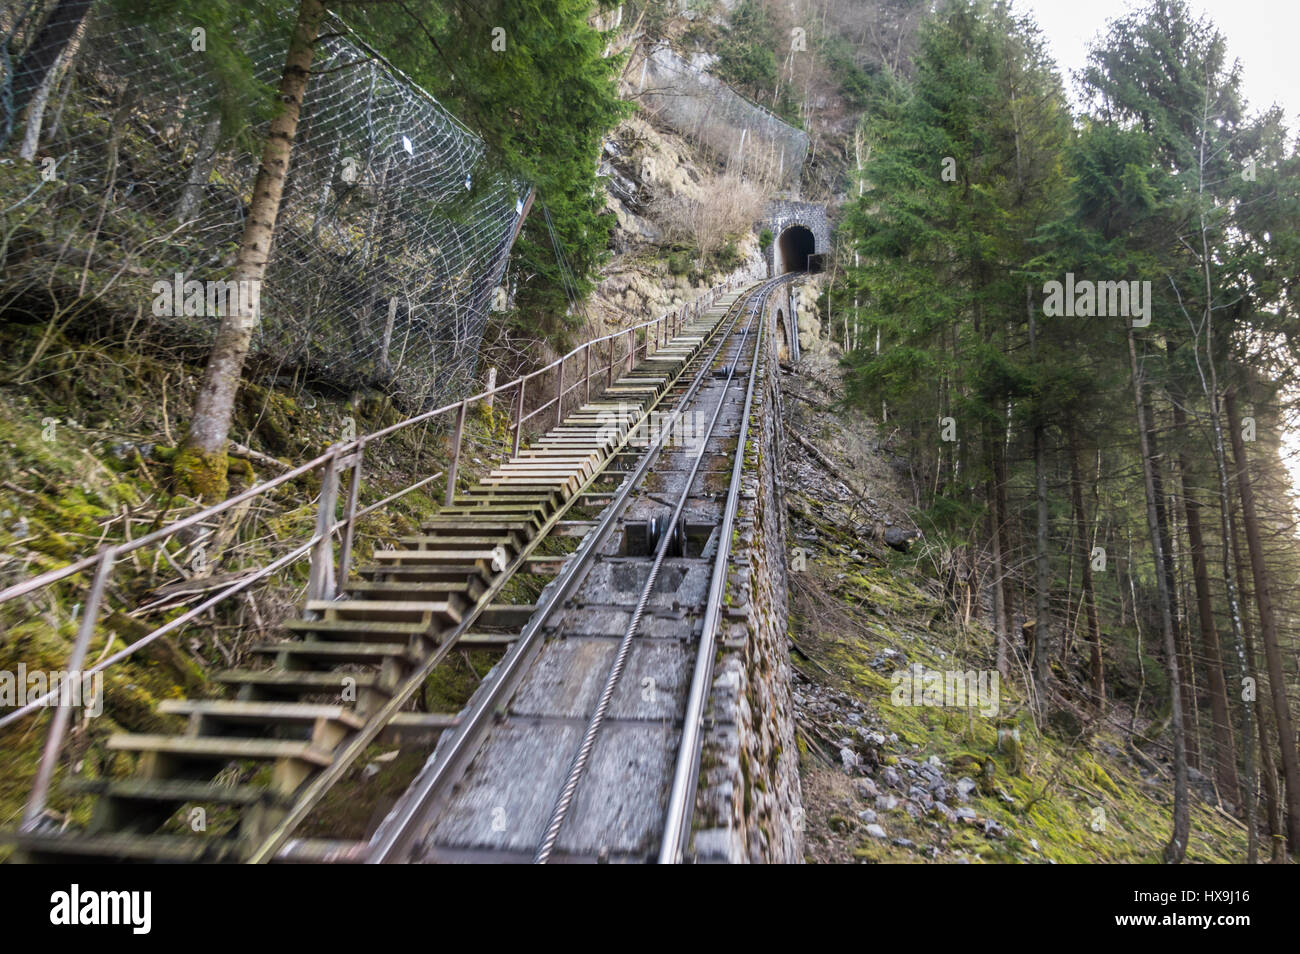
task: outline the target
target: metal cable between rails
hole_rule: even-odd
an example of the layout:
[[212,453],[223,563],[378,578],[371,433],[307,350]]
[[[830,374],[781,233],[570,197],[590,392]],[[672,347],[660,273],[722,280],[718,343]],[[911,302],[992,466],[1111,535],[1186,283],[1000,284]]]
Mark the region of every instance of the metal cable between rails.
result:
[[[631,648],[681,515],[691,494],[691,490],[726,401],[720,399],[713,413],[688,477],[669,521],[661,535],[651,567],[626,630],[621,640],[597,704],[552,811],[546,831],[534,859],[535,863],[544,864],[549,860],[590,759],[595,743],[627,661]],[[736,354],[728,366],[724,393],[735,377],[736,369],[769,286],[765,285],[751,294],[748,317]],[[743,458],[743,445],[737,444],[736,455]],[[726,555],[724,549],[719,547],[719,557]]]
[[544,594],[542,604],[498,667],[496,676],[462,721],[459,731],[450,739],[445,751],[441,748],[371,837],[365,859],[372,864],[407,861],[411,845],[423,824],[431,819],[439,804],[476,752],[481,736],[527,666],[546,623],[576,587],[614,525],[616,515],[649,468],[649,463],[671,433],[683,410],[706,379],[706,373],[718,357],[737,319],[723,317],[706,337],[702,351],[716,334],[719,340],[705,359],[692,358],[702,365],[676,407],[663,422],[652,446],[647,448],[636,468],[626,477],[596,528],[588,534],[549,596]]

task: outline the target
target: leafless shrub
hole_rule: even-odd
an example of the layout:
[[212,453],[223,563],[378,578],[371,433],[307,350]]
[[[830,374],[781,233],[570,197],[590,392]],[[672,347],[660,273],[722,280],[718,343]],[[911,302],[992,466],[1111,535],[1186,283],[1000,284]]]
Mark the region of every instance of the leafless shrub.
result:
[[727,173],[706,178],[701,184],[700,199],[681,196],[664,197],[655,204],[654,215],[668,240],[690,243],[704,257],[717,251],[729,240],[746,232],[761,218],[764,206],[764,194],[759,186],[735,173]]

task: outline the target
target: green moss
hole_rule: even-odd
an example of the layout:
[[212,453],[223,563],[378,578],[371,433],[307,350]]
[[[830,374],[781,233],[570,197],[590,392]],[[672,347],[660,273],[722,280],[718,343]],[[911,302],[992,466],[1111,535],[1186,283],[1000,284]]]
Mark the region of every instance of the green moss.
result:
[[172,472],[177,492],[210,503],[224,500],[228,491],[228,478],[229,457],[224,453],[209,453],[191,445],[181,444],[172,461]]

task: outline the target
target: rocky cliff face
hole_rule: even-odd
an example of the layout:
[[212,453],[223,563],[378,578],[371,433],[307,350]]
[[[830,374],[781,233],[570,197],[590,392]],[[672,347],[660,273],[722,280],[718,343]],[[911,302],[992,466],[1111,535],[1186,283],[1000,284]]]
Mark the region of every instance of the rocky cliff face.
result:
[[673,133],[656,127],[638,114],[623,122],[606,144],[601,169],[607,180],[606,208],[614,214],[618,222],[611,239],[613,254],[593,297],[592,312],[611,328],[645,321],[704,294],[711,286],[729,279],[753,281],[766,275],[766,265],[753,227],[734,236],[735,252],[721,268],[685,250],[675,255],[657,211],[674,199],[696,201],[708,198],[707,190],[717,172],[688,141]]

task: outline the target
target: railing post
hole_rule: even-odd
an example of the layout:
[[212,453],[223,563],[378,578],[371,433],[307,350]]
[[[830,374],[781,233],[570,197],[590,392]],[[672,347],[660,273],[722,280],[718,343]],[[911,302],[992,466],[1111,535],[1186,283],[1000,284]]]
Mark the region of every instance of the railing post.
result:
[[585,403],[589,403],[591,398],[591,344],[589,341],[584,347],[585,369],[584,379],[585,381]]
[[526,378],[520,378],[519,390],[516,402],[516,410],[515,414],[516,422],[514,428],[512,456],[518,455],[521,443],[521,434],[523,422],[524,406],[524,395],[526,382]]
[[337,596],[334,574],[333,545],[332,534],[338,497],[340,456],[339,450],[343,445],[337,444],[324,467],[315,535],[319,538],[313,548],[307,590],[307,600],[332,600]]
[[[25,830],[33,828],[43,814],[49,789],[71,716],[72,699],[61,700],[56,696],[53,702],[54,712],[31,793],[24,811],[21,827]],[[97,620],[104,592],[116,558],[117,547],[109,546],[102,550],[91,589],[88,595],[76,641],[68,663],[68,674],[80,677]]]
[[363,465],[363,460],[366,443],[364,436],[359,441],[353,457],[352,476],[341,540],[337,574],[338,586],[344,586],[348,580],[355,528],[355,523]]
[[635,337],[635,328],[628,328],[629,342],[627,360],[627,370],[630,374],[634,367]]
[[562,357],[557,366],[556,405],[555,427],[559,427],[562,421],[563,402],[564,392],[564,359]]
[[607,387],[612,387],[614,380],[614,371],[616,347],[615,342],[615,338],[611,335],[608,340],[609,342],[609,348],[607,374]]
[[458,468],[467,410],[468,400],[463,400],[459,406],[454,437],[454,449],[448,468],[444,506],[450,507],[453,502],[457,478]]

